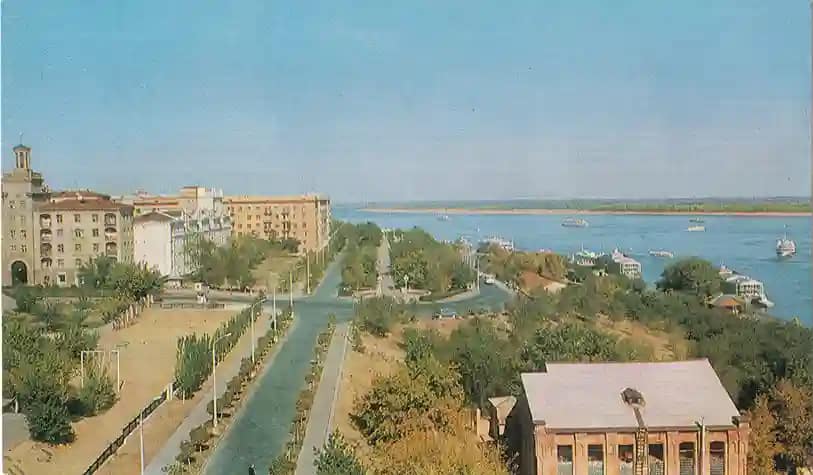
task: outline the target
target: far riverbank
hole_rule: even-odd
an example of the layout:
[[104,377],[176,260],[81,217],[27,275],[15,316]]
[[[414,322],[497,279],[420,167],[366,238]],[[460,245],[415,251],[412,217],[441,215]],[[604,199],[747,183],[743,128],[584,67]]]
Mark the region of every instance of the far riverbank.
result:
[[750,212],[738,211],[699,211],[695,212],[685,211],[666,211],[620,210],[593,210],[559,209],[488,209],[466,208],[363,208],[358,211],[377,213],[429,213],[450,215],[454,214],[459,215],[614,215],[667,216],[671,215],[680,216],[727,216],[750,217],[800,217],[811,216],[811,212],[791,212],[757,211]]

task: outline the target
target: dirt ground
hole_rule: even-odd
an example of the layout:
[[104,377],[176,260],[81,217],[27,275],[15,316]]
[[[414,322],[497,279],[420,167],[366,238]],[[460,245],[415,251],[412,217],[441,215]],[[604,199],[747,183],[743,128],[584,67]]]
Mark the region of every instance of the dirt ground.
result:
[[[124,425],[128,422],[173,379],[177,338],[186,334],[211,332],[233,315],[235,311],[163,310],[154,308],[145,311],[135,325],[115,332],[109,325],[100,329],[99,349],[120,349],[121,390],[119,400],[106,412],[98,416],[83,419],[73,425],[76,436],[75,442],[69,445],[53,447],[29,441],[21,444],[5,454],[4,461],[15,469],[13,473],[31,475],[82,473],[111,441],[119,435]],[[165,438],[159,438],[162,426],[182,419],[185,410],[192,410],[191,402],[171,401],[154,413],[145,432],[146,449],[156,453]],[[135,446],[138,450],[138,432],[128,439],[126,446]],[[111,377],[115,379],[115,357],[109,367]],[[103,473],[128,473],[123,471],[108,471]],[[138,458],[135,462],[136,474],[138,469]]]

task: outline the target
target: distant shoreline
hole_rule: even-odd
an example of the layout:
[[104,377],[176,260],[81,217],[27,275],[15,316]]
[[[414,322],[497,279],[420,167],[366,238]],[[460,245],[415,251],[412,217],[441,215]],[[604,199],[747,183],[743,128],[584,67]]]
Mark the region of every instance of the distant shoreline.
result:
[[665,216],[671,215],[684,216],[726,216],[749,217],[801,217],[813,215],[811,212],[756,211],[752,212],[740,211],[702,211],[698,212],[680,211],[644,211],[602,210],[534,209],[488,209],[466,208],[361,208],[360,211],[376,213],[426,213],[446,215],[473,215],[477,214],[484,215],[642,215]]

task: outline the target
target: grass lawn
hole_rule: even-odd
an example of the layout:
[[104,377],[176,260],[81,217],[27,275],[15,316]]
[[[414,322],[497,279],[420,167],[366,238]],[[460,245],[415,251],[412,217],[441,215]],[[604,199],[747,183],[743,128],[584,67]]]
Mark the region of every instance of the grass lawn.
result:
[[269,255],[257,268],[252,271],[252,275],[255,277],[257,286],[263,286],[268,289],[275,287],[280,279],[284,279],[288,277],[288,273],[293,269],[300,257],[278,250],[273,250]]

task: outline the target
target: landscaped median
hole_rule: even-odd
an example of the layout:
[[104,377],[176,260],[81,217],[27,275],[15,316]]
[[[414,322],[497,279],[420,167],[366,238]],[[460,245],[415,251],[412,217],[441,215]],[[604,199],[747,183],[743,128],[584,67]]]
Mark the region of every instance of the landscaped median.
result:
[[[181,443],[180,452],[176,458],[176,463],[164,470],[168,473],[175,474],[198,473],[217,443],[221,435],[227,431],[233,415],[237,413],[249,390],[253,381],[259,374],[280,336],[285,334],[291,325],[292,317],[290,309],[285,309],[277,319],[277,330],[270,328],[265,335],[259,338],[256,345],[253,365],[251,356],[242,359],[239,371],[226,385],[226,389],[223,395],[217,399],[217,417],[220,423],[216,429],[211,418],[190,431],[188,440]],[[189,372],[189,388],[199,388],[203,382],[197,382],[197,370],[202,364],[201,349],[193,345],[189,347],[179,341],[179,369],[188,366],[196,370],[188,370],[181,369],[180,373]],[[210,401],[207,406],[207,412],[214,418],[214,402]],[[209,373],[203,373],[205,378],[211,371],[211,345],[206,352],[209,356]],[[228,342],[228,330],[219,334]],[[213,338],[212,342],[218,338],[217,333]]]

